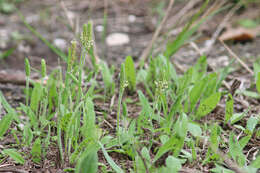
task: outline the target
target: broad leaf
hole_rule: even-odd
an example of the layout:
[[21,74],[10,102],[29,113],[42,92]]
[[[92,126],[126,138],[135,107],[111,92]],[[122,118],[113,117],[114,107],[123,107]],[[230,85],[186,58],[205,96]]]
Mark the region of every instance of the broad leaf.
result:
[[220,100],[221,96],[221,94],[222,93],[218,92],[211,95],[211,96],[202,101],[198,108],[196,115],[196,116],[199,120],[202,116],[203,117],[208,114],[215,109],[215,108]]
[[77,164],[75,173],[84,173],[82,172],[91,173],[96,173],[98,170],[98,157],[96,149],[91,147],[87,147],[86,152],[84,152],[80,158],[78,163]]

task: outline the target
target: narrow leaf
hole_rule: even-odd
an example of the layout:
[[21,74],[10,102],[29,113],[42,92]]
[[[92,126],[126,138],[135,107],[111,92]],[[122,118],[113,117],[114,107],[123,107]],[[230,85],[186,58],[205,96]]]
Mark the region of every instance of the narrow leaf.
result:
[[6,114],[0,121],[0,138],[3,137],[3,136],[9,128],[12,122],[13,118],[14,117],[10,114]]
[[256,87],[257,90],[260,95],[260,72],[257,73]]
[[42,87],[40,83],[35,83],[32,93],[30,106],[32,110],[36,113],[38,112],[38,108],[40,103],[42,94],[43,94],[42,92],[42,90],[43,92]]
[[98,142],[101,148],[104,155],[104,156],[111,167],[116,173],[124,173],[124,172],[112,159],[108,154],[106,150],[103,145],[99,142]]
[[39,138],[37,138],[34,143],[32,147],[31,153],[33,162],[39,164],[40,164],[41,160],[41,154],[42,152],[41,149],[42,151],[41,146],[41,139]]
[[233,111],[234,111],[233,105],[234,101],[232,95],[230,94],[229,93],[226,101],[225,117],[225,123],[227,123],[233,115]]
[[24,159],[20,153],[14,149],[5,149],[1,152],[4,154],[9,156],[16,162],[20,164],[24,164],[25,160]]
[[135,91],[136,87],[136,74],[135,69],[134,62],[131,56],[127,56],[126,60],[125,61],[125,67],[126,79],[129,83],[128,87],[131,92]]

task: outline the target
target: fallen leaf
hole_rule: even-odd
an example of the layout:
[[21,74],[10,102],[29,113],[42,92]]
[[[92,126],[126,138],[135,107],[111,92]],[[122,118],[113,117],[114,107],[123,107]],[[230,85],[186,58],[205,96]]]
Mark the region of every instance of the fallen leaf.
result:
[[259,33],[260,35],[260,26],[259,26],[255,28],[245,28],[241,27],[237,28],[229,28],[218,38],[222,41],[226,41],[231,40],[240,42],[241,41],[252,41]]

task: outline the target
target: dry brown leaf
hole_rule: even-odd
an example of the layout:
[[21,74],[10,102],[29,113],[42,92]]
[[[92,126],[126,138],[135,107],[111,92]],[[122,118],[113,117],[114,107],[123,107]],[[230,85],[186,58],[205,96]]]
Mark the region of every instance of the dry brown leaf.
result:
[[260,26],[259,26],[255,28],[245,28],[241,27],[237,28],[229,28],[218,38],[222,41],[226,41],[230,40],[237,41],[252,41],[259,33],[260,35]]

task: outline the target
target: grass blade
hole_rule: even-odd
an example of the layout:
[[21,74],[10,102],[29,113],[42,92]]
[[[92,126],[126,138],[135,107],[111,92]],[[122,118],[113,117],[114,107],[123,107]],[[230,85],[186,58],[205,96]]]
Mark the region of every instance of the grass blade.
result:
[[20,164],[24,164],[25,160],[24,159],[20,153],[14,149],[5,149],[1,152],[4,154],[10,156],[13,160],[14,158],[14,161]]
[[96,173],[98,170],[98,158],[96,145],[90,144],[89,144],[85,151],[80,158],[78,163],[77,164],[75,173],[80,173],[84,172],[89,173]]
[[0,54],[0,59],[2,59],[6,58],[12,54],[15,49],[16,48],[11,48],[7,50]]
[[13,118],[14,117],[10,114],[8,114],[4,116],[0,121],[0,138],[3,137],[3,136],[9,128],[12,122]]
[[104,155],[104,156],[111,167],[116,173],[124,173],[124,172],[112,159],[108,154],[106,150],[103,145],[99,142],[98,142]]
[[126,79],[129,83],[128,88],[130,91],[130,92],[134,92],[136,88],[136,74],[133,60],[131,56],[127,56],[127,57],[125,61],[125,67]]
[[60,57],[65,61],[67,61],[67,55],[58,48],[56,47],[50,42],[46,39],[34,28],[28,23],[26,21],[24,17],[20,12],[19,14],[21,19],[25,26],[37,37],[45,44],[56,54]]
[[9,114],[13,116],[14,119],[18,122],[20,122],[20,118],[19,120],[17,113],[6,100],[1,91],[0,92],[0,102]]

